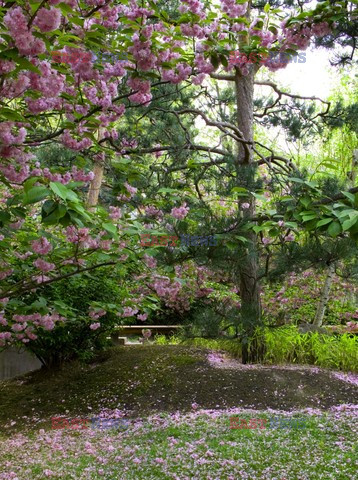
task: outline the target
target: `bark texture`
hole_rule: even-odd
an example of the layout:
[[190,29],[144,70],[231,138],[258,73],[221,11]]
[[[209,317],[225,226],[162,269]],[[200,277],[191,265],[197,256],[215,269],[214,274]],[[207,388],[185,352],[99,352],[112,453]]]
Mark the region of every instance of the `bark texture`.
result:
[[317,309],[313,325],[320,327],[323,323],[326,308],[329,300],[330,294],[335,268],[333,262],[328,268],[327,273]]
[[[261,311],[260,292],[258,278],[258,262],[257,237],[254,232],[250,232],[245,236],[248,240],[246,254],[240,265],[240,280],[241,316],[244,329],[244,336],[242,339],[242,362],[246,363],[258,360],[259,352],[253,343],[249,350],[249,343],[256,326],[260,324],[261,318]],[[250,74],[243,76],[238,69],[235,78],[237,109],[237,126],[240,130],[245,141],[249,142],[253,142],[253,103],[255,71],[253,65]],[[238,186],[242,186],[241,182],[240,173],[245,172],[247,182],[254,182],[255,171],[251,167],[253,162],[252,149],[252,144],[238,144],[237,178]],[[245,211],[245,215],[251,216],[255,216],[255,199],[251,197],[250,204],[250,208]]]
[[104,173],[104,167],[102,163],[96,162],[93,169],[94,177],[89,188],[87,200],[87,205],[89,208],[93,208],[98,205],[99,195],[101,189]]
[[[99,200],[99,196],[103,180],[104,174],[104,165],[102,161],[97,161],[94,165],[93,171],[94,177],[90,185],[87,198],[87,205],[90,209],[94,209],[97,205]],[[104,138],[104,134],[105,128],[99,128],[97,137],[99,141]]]

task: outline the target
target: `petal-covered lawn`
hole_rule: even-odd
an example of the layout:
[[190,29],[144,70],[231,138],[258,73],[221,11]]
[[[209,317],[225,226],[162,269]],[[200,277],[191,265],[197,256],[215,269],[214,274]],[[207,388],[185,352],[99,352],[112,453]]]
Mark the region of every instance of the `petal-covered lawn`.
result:
[[[243,365],[221,353],[183,346],[133,346],[116,348],[93,364],[67,367],[56,373],[37,372],[0,384],[0,480],[88,479],[129,480],[154,479],[193,480],[256,480],[347,480],[356,478],[358,418],[357,392],[358,376],[300,365],[285,366]],[[230,417],[249,419],[269,419],[277,415],[287,419],[306,419],[306,428],[278,428],[234,429]],[[99,417],[121,420],[119,429],[104,430],[89,428],[52,430],[52,417],[72,420]]]
[[[288,412],[270,410],[262,411],[242,409],[222,410],[198,410],[185,414],[180,413],[155,415],[142,420],[132,420],[127,431],[89,429],[76,431],[64,430],[41,430],[24,435],[20,434],[0,441],[1,458],[0,463],[0,480],[59,479],[96,479],[100,478],[117,480],[162,479],[185,480],[221,479],[226,480],[250,479],[271,480],[341,480],[356,479],[357,463],[358,406],[346,405],[323,412],[310,409]],[[301,429],[292,428],[250,429],[230,429],[229,417],[233,415],[243,418],[268,418],[274,416],[296,417],[305,418],[308,427]]]

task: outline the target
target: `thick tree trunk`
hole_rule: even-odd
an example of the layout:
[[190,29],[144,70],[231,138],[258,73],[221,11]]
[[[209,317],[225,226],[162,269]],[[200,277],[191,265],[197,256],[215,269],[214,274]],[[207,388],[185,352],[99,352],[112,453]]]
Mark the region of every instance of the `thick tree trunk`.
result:
[[330,296],[330,292],[333,278],[335,269],[335,267],[333,263],[329,265],[324,285],[321,294],[314,321],[313,325],[320,327],[323,323],[326,307]]
[[[253,344],[249,350],[249,344],[256,327],[261,323],[261,311],[260,292],[258,278],[258,260],[257,237],[254,232],[249,232],[246,237],[248,241],[245,259],[241,260],[239,273],[240,279],[241,315],[244,330],[244,334],[242,340],[242,362],[246,363],[254,361],[258,359],[258,350]],[[237,125],[244,139],[249,142],[253,142],[253,107],[254,79],[255,73],[254,66],[251,66],[251,70],[249,74],[244,76],[237,70],[236,75]],[[252,145],[247,145],[239,144],[237,167],[237,180],[238,186],[242,186],[242,175],[245,175],[245,182],[250,183],[254,183],[255,171],[253,167]],[[255,199],[251,197],[250,204],[250,208],[245,211],[245,215],[251,216],[255,216]]]

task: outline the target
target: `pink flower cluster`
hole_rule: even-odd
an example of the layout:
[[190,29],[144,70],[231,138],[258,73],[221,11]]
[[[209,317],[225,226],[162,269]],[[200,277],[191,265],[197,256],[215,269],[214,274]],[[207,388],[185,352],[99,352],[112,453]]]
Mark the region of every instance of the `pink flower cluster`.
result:
[[104,310],[102,309],[98,310],[92,309],[89,311],[89,315],[93,320],[98,319],[105,315],[106,315],[107,312]]
[[[0,347],[6,346],[6,343],[10,344],[16,341],[20,341],[23,343],[27,343],[32,340],[36,340],[37,336],[34,329],[41,328],[51,332],[55,327],[56,323],[65,322],[65,318],[56,313],[42,315],[39,313],[33,313],[35,314],[23,315],[17,314],[13,315],[12,320],[11,331],[0,332]],[[9,322],[4,319],[3,313],[0,313],[0,324],[4,326],[9,326]]]
[[185,297],[181,295],[182,291],[182,286],[180,282],[176,280],[172,281],[167,277],[161,276],[155,276],[154,282],[152,283],[151,288],[153,288],[157,294],[164,302],[166,306],[170,308],[181,309],[189,309],[189,303]]
[[143,260],[147,267],[149,268],[153,268],[153,269],[157,267],[157,262],[155,258],[146,254],[143,256]]
[[91,326],[89,328],[92,330],[96,330],[101,327],[101,323],[100,322],[96,322],[89,325]]
[[137,188],[132,186],[126,182],[125,181],[124,185],[130,194],[131,198],[137,193]]
[[55,30],[60,26],[61,20],[61,13],[59,9],[52,7],[49,9],[43,7],[37,11],[35,19],[33,23],[35,25],[43,32],[49,32]]
[[[19,144],[20,145],[25,141],[27,132],[25,128],[19,123],[12,122],[8,121],[9,122],[2,122],[0,125],[0,140],[3,145],[7,146]],[[17,135],[13,133],[14,128],[19,127]]]
[[110,212],[109,217],[113,220],[115,221],[120,219],[122,216],[122,211],[120,207],[118,207],[110,206],[109,209]]
[[38,74],[34,72],[29,72],[28,76],[30,80],[30,86],[33,90],[37,90],[41,93],[43,97],[48,98],[53,98],[54,100],[58,100],[57,97],[61,94],[65,87],[65,76],[52,69],[50,63],[47,61],[38,62],[37,66],[42,74]]
[[167,70],[163,69],[162,72],[162,80],[164,81],[168,81],[174,84],[178,84],[182,82],[183,81],[188,79],[192,72],[192,67],[184,63],[179,63],[176,67],[176,69],[169,69]]
[[182,206],[177,208],[173,208],[171,211],[171,215],[176,219],[181,220],[185,218],[188,214],[190,209],[186,205],[188,204],[184,203],[183,204]]
[[9,73],[15,69],[16,68],[16,64],[12,61],[4,60],[0,60],[0,75],[3,75]]
[[150,329],[143,329],[142,332],[143,338],[147,340],[148,339],[151,337],[152,333]]
[[204,5],[201,1],[197,0],[182,0],[182,5],[180,5],[179,10],[182,14],[189,11],[194,14],[199,16],[201,19],[205,19]]
[[33,262],[33,265],[38,269],[45,273],[52,271],[56,268],[56,265],[52,263],[47,262],[44,260],[40,258],[37,259],[37,260]]
[[101,231],[98,236],[94,238],[90,236],[90,232],[88,228],[80,228],[78,229],[72,225],[67,227],[65,233],[67,241],[71,243],[79,243],[82,248],[95,249],[102,248],[109,249],[111,241],[107,240],[101,240],[101,236],[102,238],[108,232],[104,231]]
[[[145,71],[148,71],[154,68],[157,64],[158,57],[151,51],[151,43],[150,38],[153,32],[153,25],[148,25],[142,29],[140,33],[135,33],[132,38],[133,44],[128,50],[133,56],[136,61],[138,69]],[[145,38],[146,40],[142,42],[141,38]]]
[[92,145],[92,141],[88,138],[83,136],[82,140],[77,140],[71,135],[70,131],[66,129],[63,134],[62,137],[62,141],[63,145],[70,149],[77,151],[87,149]]
[[248,4],[246,3],[242,4],[238,4],[237,5],[236,0],[220,0],[222,5],[222,9],[229,17],[234,18],[240,17],[246,14]]
[[138,313],[138,309],[137,308],[127,307],[129,306],[125,307],[124,306],[123,313],[120,315],[125,318],[134,316]]
[[14,41],[21,55],[37,55],[45,52],[46,49],[45,44],[42,40],[34,36],[28,26],[28,20],[24,14],[22,8],[18,6],[9,10],[4,17],[4,23]]
[[1,270],[0,273],[0,280],[3,280],[9,276],[13,273],[13,269],[9,269],[5,270]]
[[128,79],[128,85],[135,92],[129,96],[129,100],[135,103],[149,105],[152,98],[150,81],[132,77]]
[[151,217],[155,217],[159,218],[159,219],[163,217],[163,213],[162,210],[158,209],[154,206],[148,206],[145,208],[145,212],[146,216]]
[[41,238],[32,242],[32,247],[34,252],[41,255],[45,255],[49,253],[52,249],[52,247],[50,243],[45,237],[41,237]]

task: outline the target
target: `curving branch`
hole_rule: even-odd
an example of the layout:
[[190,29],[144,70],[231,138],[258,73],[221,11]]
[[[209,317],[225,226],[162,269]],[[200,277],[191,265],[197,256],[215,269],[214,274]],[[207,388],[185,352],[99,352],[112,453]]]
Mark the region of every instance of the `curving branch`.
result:
[[319,116],[324,116],[328,114],[331,106],[331,102],[328,102],[318,97],[312,96],[303,96],[282,91],[276,84],[270,81],[257,81],[254,85],[264,86],[268,86],[272,88],[278,96],[274,103],[266,107],[265,108],[263,114],[255,114],[256,117],[264,117],[267,113],[268,110],[274,108],[279,102],[283,95],[284,96],[294,99],[303,100],[319,101],[323,104],[328,105],[325,111],[318,114],[311,119],[313,120]]

